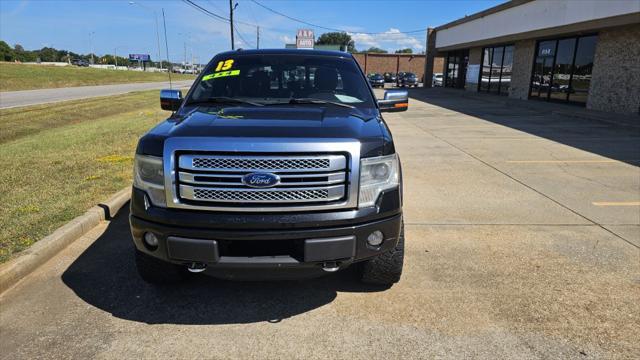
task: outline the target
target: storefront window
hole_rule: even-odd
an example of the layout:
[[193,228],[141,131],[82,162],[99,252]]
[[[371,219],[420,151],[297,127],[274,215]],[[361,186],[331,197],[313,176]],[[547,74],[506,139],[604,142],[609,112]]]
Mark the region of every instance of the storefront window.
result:
[[505,46],[504,53],[503,63],[500,81],[500,94],[508,95],[509,90],[511,81],[512,70],[513,64],[513,50],[514,50],[513,46]]
[[510,45],[506,46],[499,46],[484,48],[483,52],[482,69],[480,81],[479,90],[493,93],[508,94],[510,85],[513,61],[513,46]]
[[491,69],[492,56],[493,52],[493,48],[485,48],[483,51],[483,57],[481,77],[480,83],[480,87],[481,91],[489,91],[489,84]]
[[558,42],[555,64],[553,68],[553,80],[551,84],[550,95],[550,99],[563,100],[567,100],[570,90],[570,84],[576,39],[572,38],[570,39],[563,39]]
[[544,100],[565,101],[580,103],[586,103],[593,64],[593,57],[595,52],[596,36],[586,36],[542,41],[538,43],[530,87],[530,97]]
[[572,91],[569,96],[570,101],[582,103],[586,103],[591,79],[596,42],[596,36],[588,36],[579,39],[576,53],[573,77],[571,83]]
[[493,60],[491,64],[491,75],[489,83],[489,92],[499,93],[500,84],[500,78],[502,67],[502,60],[504,51],[504,47],[497,47],[493,49]]

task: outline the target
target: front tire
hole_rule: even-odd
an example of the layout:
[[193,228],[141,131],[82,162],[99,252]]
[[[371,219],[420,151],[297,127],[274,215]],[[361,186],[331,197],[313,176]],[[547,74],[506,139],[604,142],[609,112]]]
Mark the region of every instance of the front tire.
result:
[[135,252],[135,261],[138,274],[145,282],[156,285],[164,285],[176,283],[182,281],[186,275],[186,271],[184,267],[159,260],[136,249]]
[[402,224],[397,244],[394,248],[373,259],[365,261],[362,265],[361,281],[365,283],[372,284],[390,286],[399,281],[401,277],[403,267],[404,251],[404,224]]

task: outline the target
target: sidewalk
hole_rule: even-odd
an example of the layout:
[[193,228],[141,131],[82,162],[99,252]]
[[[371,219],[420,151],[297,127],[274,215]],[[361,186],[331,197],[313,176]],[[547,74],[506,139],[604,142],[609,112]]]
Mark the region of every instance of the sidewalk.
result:
[[460,89],[438,88],[421,88],[410,91],[410,96],[418,98],[422,97],[441,96],[454,96],[501,104],[508,107],[517,107],[547,114],[592,120],[640,128],[640,116],[634,115],[618,114],[589,109],[575,105],[532,100],[520,100],[492,94],[465,91]]

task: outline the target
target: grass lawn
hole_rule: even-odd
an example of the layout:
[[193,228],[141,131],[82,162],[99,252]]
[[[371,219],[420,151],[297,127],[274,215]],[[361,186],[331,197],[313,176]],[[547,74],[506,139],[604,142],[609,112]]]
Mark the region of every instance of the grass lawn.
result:
[[[95,85],[100,85],[124,83],[168,81],[167,73],[149,73],[134,71],[121,71],[71,66],[62,67],[38,65],[31,65],[0,62],[0,92],[37,89]],[[195,75],[172,74],[172,79],[179,80],[195,79]]]
[[158,122],[167,117],[169,113],[160,109],[157,90],[122,95],[13,109],[0,110],[0,163],[5,164],[0,169],[0,251],[0,262],[4,262],[17,252],[27,247],[96,204],[131,183],[132,173],[132,161],[137,141],[141,135]]

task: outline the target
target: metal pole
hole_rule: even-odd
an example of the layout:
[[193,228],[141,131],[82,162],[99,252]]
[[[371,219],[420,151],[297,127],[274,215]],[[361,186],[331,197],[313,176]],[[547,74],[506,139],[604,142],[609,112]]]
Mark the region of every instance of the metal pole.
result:
[[91,56],[91,64],[94,64],[93,45],[92,47],[92,36],[94,33],[95,32],[90,32],[89,35],[90,48]]
[[114,48],[114,55],[115,65],[115,69],[116,71],[118,66],[117,61],[117,48],[118,47]]
[[166,21],[164,12],[164,8],[162,8],[162,12],[164,29],[165,42],[167,59],[168,63],[168,73],[170,89],[172,89],[171,74],[172,67],[169,58],[168,42],[167,38],[166,25]]
[[257,49],[261,48],[259,47],[260,45],[260,28],[261,27],[257,26],[257,47],[256,45]]
[[157,41],[158,53],[158,59],[160,63],[160,68],[162,71],[163,67],[160,51],[160,40],[159,33],[158,20],[158,16],[156,11],[154,11],[155,22],[156,30]]
[[230,16],[230,24],[231,44],[231,49],[233,50],[235,49],[234,38],[234,32],[233,13],[233,0],[229,0]]

